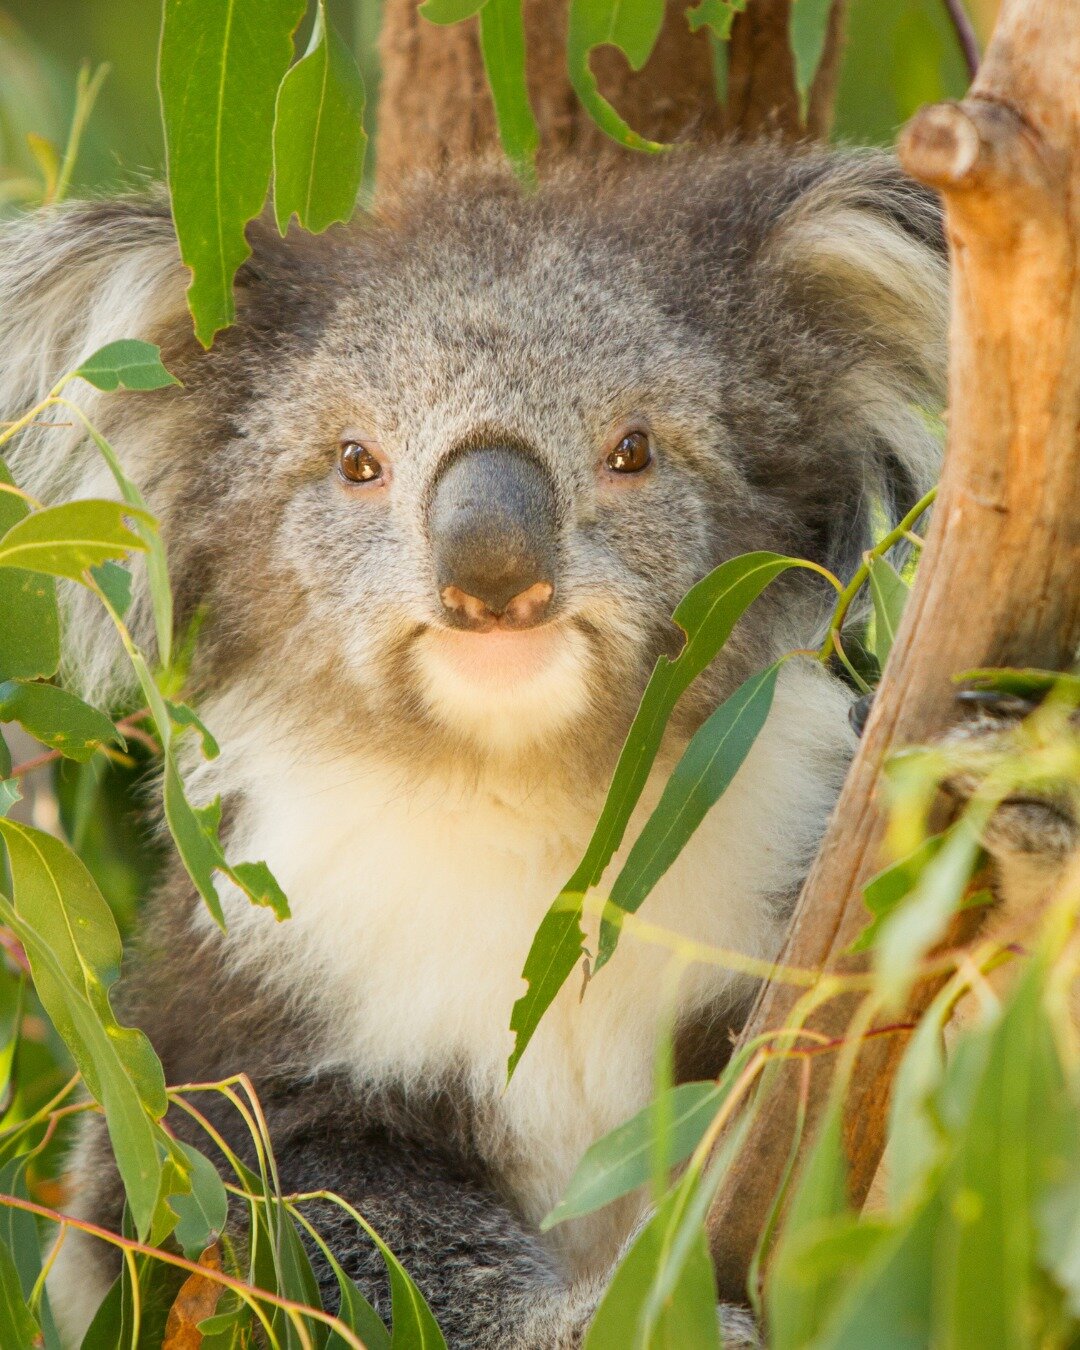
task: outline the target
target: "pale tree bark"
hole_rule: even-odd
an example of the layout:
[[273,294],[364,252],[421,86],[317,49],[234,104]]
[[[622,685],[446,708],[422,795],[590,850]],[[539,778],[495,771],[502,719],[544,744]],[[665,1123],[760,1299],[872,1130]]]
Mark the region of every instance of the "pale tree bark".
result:
[[[591,60],[601,90],[634,129],[654,141],[704,144],[726,133],[742,136],[773,135],[791,139],[828,133],[840,66],[845,0],[833,0],[824,48],[803,119],[788,38],[791,0],[751,0],[747,12],[736,19],[730,43],[727,107],[718,102],[711,44],[706,32],[691,33],[686,17],[689,0],[668,0],[665,22],[654,50],[641,72],[634,72],[615,48],[598,48]],[[474,19],[449,27],[434,26],[418,15],[419,0],[386,0],[380,46],[383,71],[380,91],[377,148],[377,189],[392,187],[413,171],[439,168],[495,149],[499,142]],[[614,164],[633,154],[600,132],[578,101],[567,76],[566,47],[568,0],[525,0],[528,88],[541,135],[540,170],[568,155],[599,165]]]
[[[891,747],[927,740],[955,719],[952,674],[987,664],[1068,668],[1080,645],[1080,28],[1073,0],[1003,0],[994,36],[968,99],[926,108],[909,124],[899,146],[907,170],[943,193],[953,271],[948,453],[938,503],[912,596],[864,737],[780,958],[786,965],[829,971],[853,969],[843,952],[867,921],[860,890],[880,864],[884,821],[877,800],[884,759]],[[797,1071],[790,1065],[778,1090],[764,1101],[752,1143],[738,1159],[709,1217],[722,1297],[743,1297],[749,1264],[793,1140]],[[881,1157],[889,1088],[905,1039],[894,1034],[865,1042],[849,1091],[845,1119],[854,1203],[862,1202]],[[763,988],[742,1040],[785,1025],[796,998],[789,987],[774,983]],[[832,1056],[816,1056],[812,1071],[805,1143],[813,1138],[828,1093]],[[845,1035],[852,1003],[833,1002],[808,1024],[832,1038]],[[929,979],[915,986],[904,1020],[917,1018],[937,988]]]

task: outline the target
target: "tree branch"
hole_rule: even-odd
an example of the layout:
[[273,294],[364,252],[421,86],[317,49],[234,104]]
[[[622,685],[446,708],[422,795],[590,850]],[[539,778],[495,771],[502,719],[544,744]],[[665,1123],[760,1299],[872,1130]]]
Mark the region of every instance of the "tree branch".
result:
[[[954,270],[950,365],[949,448],[938,502],[911,599],[865,734],[779,958],[786,965],[836,972],[854,968],[845,950],[866,921],[861,889],[879,864],[884,822],[875,800],[885,758],[892,747],[927,740],[946,728],[954,716],[951,674],[971,667],[1014,664],[1066,669],[1080,646],[1080,297],[1080,31],[1065,0],[1004,0],[996,31],[970,96],[963,102],[924,109],[901,138],[900,153],[908,170],[943,193]],[[709,1218],[721,1296],[743,1298],[750,1261],[790,1150],[797,1083],[790,1072],[761,1108],[751,1144],[737,1160]],[[867,1043],[860,1054],[847,1104],[846,1139],[855,1204],[862,1202],[881,1158],[889,1087],[904,1048],[902,1036]],[[744,1042],[784,1024],[794,1005],[792,990],[769,984],[761,992],[743,1035]],[[812,1140],[830,1087],[829,1064],[814,1065],[803,1148]],[[809,1023],[823,1035],[843,1036],[854,1007],[849,998],[828,1003]],[[917,1019],[935,993],[935,980],[916,984],[905,1016]]]

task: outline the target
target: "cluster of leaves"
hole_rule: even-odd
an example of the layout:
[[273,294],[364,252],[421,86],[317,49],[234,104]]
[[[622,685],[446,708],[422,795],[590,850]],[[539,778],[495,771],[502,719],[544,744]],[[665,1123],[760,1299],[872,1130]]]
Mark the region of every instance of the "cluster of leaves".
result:
[[[60,837],[10,817],[26,772],[48,760],[122,756],[132,736],[149,741],[162,762],[164,817],[178,853],[216,922],[225,925],[218,888],[220,878],[285,920],[288,903],[265,863],[227,861],[219,836],[220,801],[198,806],[189,800],[176,757],[182,736],[196,732],[205,756],[216,756],[218,746],[193,709],[178,699],[191,644],[175,644],[166,556],[154,519],[110,446],[64,389],[79,378],[104,391],[163,389],[175,383],[152,344],[126,339],[104,347],[55,385],[46,398],[0,433],[0,446],[56,408],[81,421],[115,478],[119,500],[81,500],[45,506],[20,488],[0,461],[0,718],[21,726],[49,749],[31,762],[13,766],[5,741],[0,739],[0,833],[11,896],[0,893],[0,920],[7,956],[2,974],[4,1104],[0,1127],[0,1203],[8,1208],[0,1228],[0,1345],[59,1345],[43,1282],[72,1224],[122,1250],[123,1271],[87,1333],[86,1346],[163,1343],[166,1315],[195,1305],[205,1344],[239,1345],[257,1321],[273,1346],[390,1345],[387,1331],[298,1207],[305,1198],[343,1204],[336,1196],[283,1197],[260,1110],[246,1079],[168,1090],[160,1063],[144,1033],[118,1024],[108,997],[122,958],[116,919],[87,867]],[[112,1235],[64,1216],[32,1196],[35,1171],[66,1120],[94,1106],[102,1112],[126,1198],[124,1231]],[[62,626],[57,581],[88,589],[110,614],[146,705],[117,721],[54,681],[60,665]],[[75,1075],[36,1107],[17,1091],[18,1057],[27,1025],[43,1013],[70,1056]],[[405,1343],[435,1347],[443,1343],[420,1294],[362,1217],[353,1215],[384,1252],[393,1290],[395,1329]],[[190,1100],[207,1090],[223,1094],[248,1123],[260,1168],[256,1174],[231,1152]],[[153,667],[124,624],[133,589],[132,559],[143,554],[159,659]],[[207,1156],[176,1139],[163,1121],[170,1106],[202,1123],[235,1178],[228,1188]],[[327,1255],[343,1293],[339,1316],[324,1313],[300,1230]],[[242,1259],[225,1233],[230,1191],[248,1212],[246,1255]],[[36,1218],[50,1218],[62,1224],[48,1256],[43,1256]],[[191,1272],[186,1298],[164,1297],[176,1270]],[[92,1101],[74,1098],[80,1080]]]
[[[326,19],[325,0],[320,0],[309,51],[290,68],[294,34],[307,9],[307,0],[229,0],[165,0],[159,74],[173,212],[183,260],[194,273],[189,298],[197,335],[206,344],[234,319],[233,279],[250,252],[244,228],[263,209],[272,177],[275,218],[283,234],[294,213],[305,228],[318,231],[351,215],[363,173],[363,80],[350,50]],[[503,149],[527,181],[532,181],[539,136],[527,89],[523,0],[425,0],[420,11],[433,24],[453,24],[477,16],[482,52]],[[655,153],[668,148],[635,132],[601,93],[589,62],[592,51],[607,44],[622,50],[633,69],[640,70],[655,47],[665,15],[665,0],[571,0],[567,44],[568,76],[583,105],[604,131],[631,148]],[[831,0],[801,0],[792,7],[791,37],[799,89],[805,99],[824,47]],[[686,12],[691,29],[708,28],[719,40],[729,37],[734,14],[746,8],[747,0],[702,0]]]

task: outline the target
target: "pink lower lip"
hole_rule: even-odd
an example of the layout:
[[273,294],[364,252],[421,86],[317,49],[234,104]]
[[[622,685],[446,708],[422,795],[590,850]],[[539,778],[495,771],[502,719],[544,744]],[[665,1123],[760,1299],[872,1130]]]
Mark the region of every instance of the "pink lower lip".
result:
[[546,624],[528,630],[495,630],[484,633],[476,633],[445,629],[431,631],[428,636],[429,647],[461,678],[493,685],[516,683],[537,673],[549,663],[563,638],[554,625]]

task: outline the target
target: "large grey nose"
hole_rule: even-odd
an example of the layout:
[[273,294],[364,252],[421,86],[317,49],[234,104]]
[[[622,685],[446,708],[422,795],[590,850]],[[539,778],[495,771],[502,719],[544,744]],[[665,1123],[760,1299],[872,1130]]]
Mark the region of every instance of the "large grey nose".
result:
[[496,627],[523,628],[544,621],[555,592],[557,548],[556,504],[552,486],[541,465],[523,451],[500,447],[484,447],[466,451],[451,459],[436,482],[428,517],[438,590],[447,621],[457,627],[485,630]]

